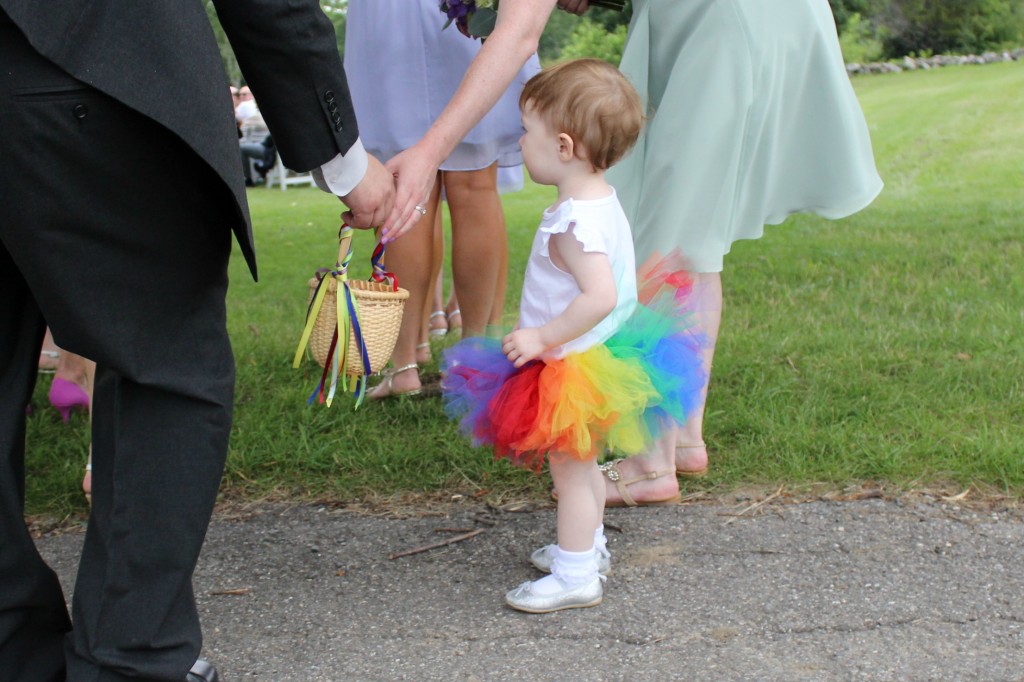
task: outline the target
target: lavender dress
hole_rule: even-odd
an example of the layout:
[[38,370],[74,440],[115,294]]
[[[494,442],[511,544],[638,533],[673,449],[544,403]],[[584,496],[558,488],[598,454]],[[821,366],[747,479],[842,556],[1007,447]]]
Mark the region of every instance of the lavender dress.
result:
[[[363,144],[368,151],[384,162],[418,141],[452,98],[470,63],[480,49],[480,43],[459,33],[454,26],[443,28],[447,19],[439,9],[437,0],[351,0],[348,5],[346,29],[345,65]],[[485,168],[497,160],[502,167],[514,167],[521,164],[518,141],[522,131],[518,100],[523,85],[541,67],[534,55],[492,110],[468,134],[441,166],[441,170],[462,171]]]

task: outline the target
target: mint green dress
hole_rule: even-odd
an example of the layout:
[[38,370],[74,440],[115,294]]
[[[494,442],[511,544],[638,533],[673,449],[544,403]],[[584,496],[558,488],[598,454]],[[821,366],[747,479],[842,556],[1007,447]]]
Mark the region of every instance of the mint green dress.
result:
[[790,213],[812,212],[831,219],[845,217],[869,205],[883,187],[875,166],[867,125],[845,69],[828,0],[634,0],[634,13],[620,67],[644,97],[651,117],[634,150],[608,173],[632,225],[638,264],[654,252],[665,254],[679,246],[694,272],[719,272],[734,240],[760,238],[766,224],[780,224]]

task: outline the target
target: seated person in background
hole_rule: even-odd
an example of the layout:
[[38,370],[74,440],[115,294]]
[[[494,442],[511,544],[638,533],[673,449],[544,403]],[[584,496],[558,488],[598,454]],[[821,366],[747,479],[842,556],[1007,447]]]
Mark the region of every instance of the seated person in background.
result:
[[[239,88],[231,84],[229,87],[232,99],[232,104],[233,110],[237,110],[238,107],[241,101],[239,92]],[[238,134],[238,137],[241,137],[241,128],[236,118],[236,126]]]
[[257,183],[253,180],[251,158],[257,162],[264,162],[266,151],[264,143],[269,134],[269,130],[261,114],[248,86],[242,86],[239,90],[239,103],[235,110],[235,118],[241,132],[239,143],[240,147],[242,166],[246,186],[253,186]]
[[263,155],[262,160],[257,161],[253,166],[256,172],[264,177],[276,166],[277,158],[277,149],[272,136],[268,134],[261,144],[263,148]]

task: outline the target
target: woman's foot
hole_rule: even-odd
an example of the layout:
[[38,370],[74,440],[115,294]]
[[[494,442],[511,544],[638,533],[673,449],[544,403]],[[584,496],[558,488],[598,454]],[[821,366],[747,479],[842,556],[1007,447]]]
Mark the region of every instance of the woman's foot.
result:
[[416,345],[416,360],[417,364],[424,364],[429,363],[432,359],[432,354],[431,347],[429,342],[424,342]]
[[449,328],[448,323],[448,317],[445,311],[441,310],[436,310],[430,314],[428,322],[428,333],[430,337],[435,338],[446,336]]
[[621,507],[650,506],[675,504],[680,501],[679,486],[673,469],[660,470],[647,468],[649,463],[640,458],[615,460],[600,466],[606,480],[606,507]]
[[374,400],[406,396],[410,397],[420,394],[422,389],[418,372],[409,370],[418,370],[418,365],[414,363],[383,371],[382,382],[369,391],[368,395],[369,399]]
[[91,454],[90,457],[86,464],[84,477],[82,483],[82,489],[85,497],[90,507],[92,502],[91,491],[91,477],[92,473]]
[[446,316],[449,333],[453,331],[457,331],[461,332],[462,326],[462,320],[460,308],[456,308],[445,314]]
[[677,475],[685,477],[695,478],[705,476],[708,470],[708,455],[705,443],[696,443],[694,444],[681,444],[675,446],[675,466]]
[[38,364],[38,372],[45,374],[54,374],[58,367],[60,359],[60,350],[51,349],[42,349],[40,353]]
[[657,468],[657,464],[642,456],[631,457],[602,466],[607,480],[606,493],[606,507],[655,505],[679,501],[679,487],[676,476],[695,478],[704,476],[708,469],[708,457],[705,443],[676,445],[674,452],[674,470]]
[[45,374],[54,374],[57,370],[60,364],[61,352],[54,342],[49,328],[47,327],[42,343],[38,365],[39,372]]

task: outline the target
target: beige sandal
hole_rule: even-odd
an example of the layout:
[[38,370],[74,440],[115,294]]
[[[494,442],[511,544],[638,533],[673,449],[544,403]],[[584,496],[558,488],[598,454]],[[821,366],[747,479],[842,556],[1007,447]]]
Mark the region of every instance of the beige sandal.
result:
[[[422,387],[400,392],[393,391],[392,385],[393,377],[403,372],[413,369],[418,369],[418,364],[413,363],[401,367],[385,370],[382,374],[384,380],[370,391],[368,396],[370,400],[380,400],[392,398],[412,397],[418,395],[422,392]],[[386,385],[386,389],[380,389]]]
[[629,507],[670,505],[680,503],[681,497],[678,493],[672,497],[664,499],[638,502],[628,493],[628,486],[647,480],[654,480],[663,476],[675,475],[675,469],[651,472],[626,480],[622,476],[618,469],[618,464],[623,459],[617,459],[611,462],[600,465],[599,468],[610,481],[614,482],[621,497],[621,501],[611,502],[606,502],[606,507]]
[[[708,471],[708,467],[706,464],[702,469],[686,470],[676,468],[675,472],[677,476],[689,478],[699,478],[705,476]],[[702,442],[703,443],[680,445],[676,445],[675,449],[680,450],[700,448],[706,448],[706,444]]]

